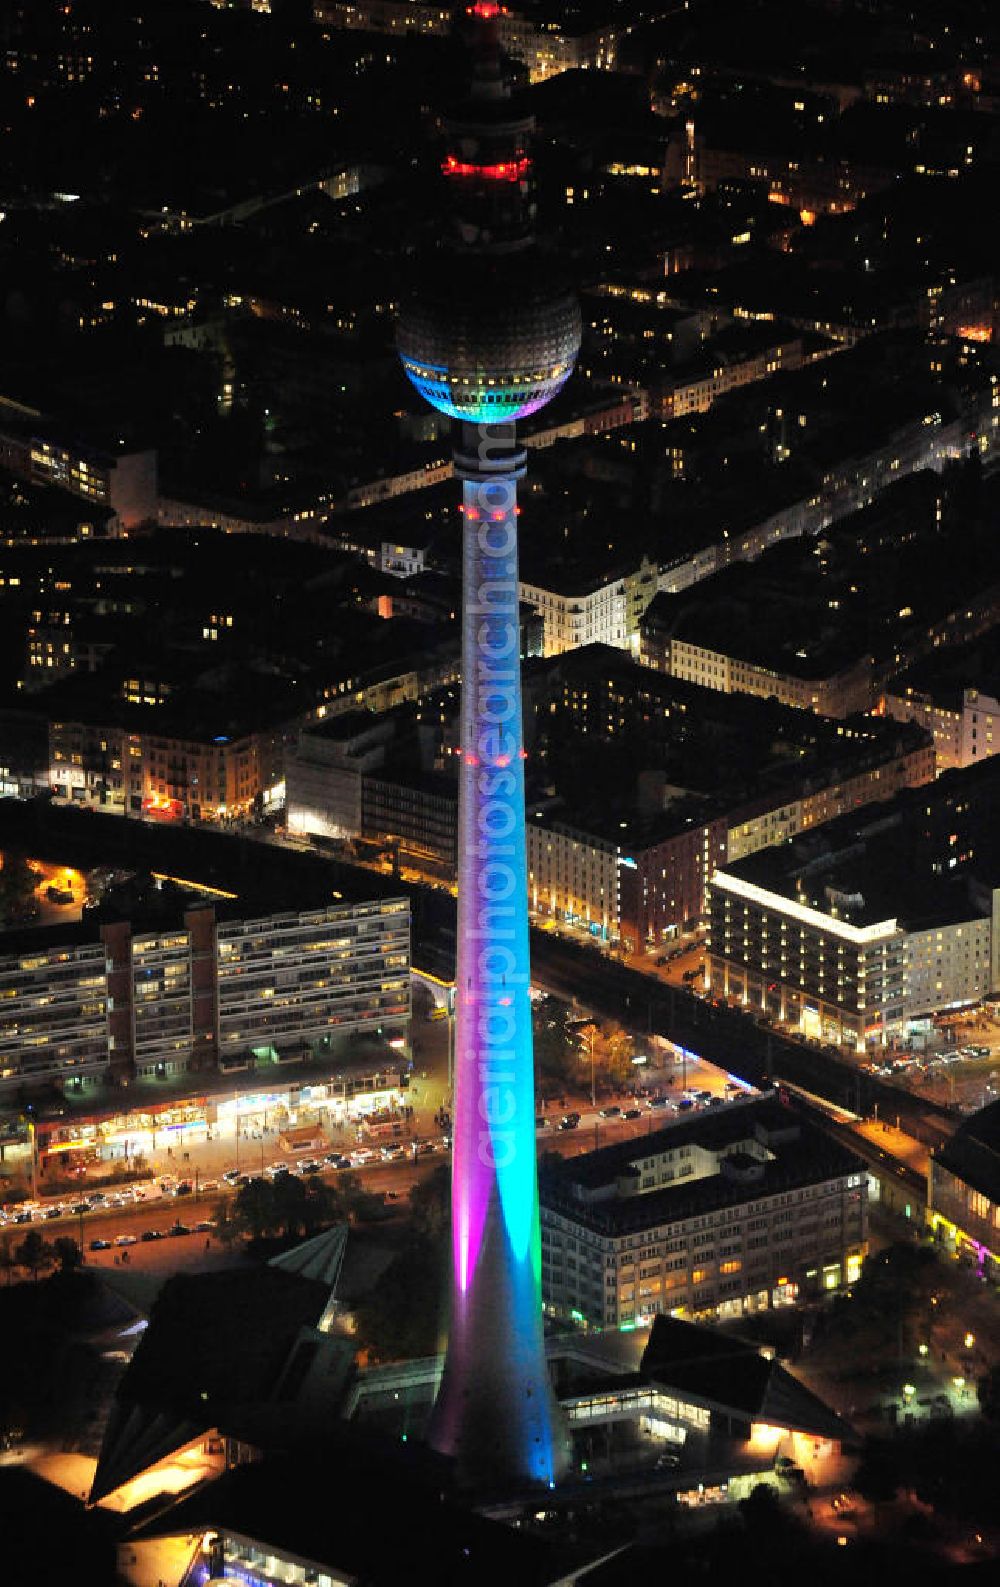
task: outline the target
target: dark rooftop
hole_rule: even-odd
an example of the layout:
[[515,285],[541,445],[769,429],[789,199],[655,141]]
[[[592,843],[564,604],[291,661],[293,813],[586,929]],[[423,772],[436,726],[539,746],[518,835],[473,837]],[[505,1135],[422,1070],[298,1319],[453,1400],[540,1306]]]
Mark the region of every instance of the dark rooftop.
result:
[[963,1122],[946,1143],[935,1152],[934,1161],[995,1204],[1000,1203],[1000,1101],[995,1101],[977,1112]]
[[966,644],[940,648],[897,675],[887,685],[887,692],[897,696],[911,693],[928,699],[939,709],[961,712],[965,691],[974,689],[996,701],[1000,696],[1000,624]]
[[906,930],[982,918],[989,908],[981,902],[982,887],[993,888],[1000,879],[1000,843],[995,814],[1000,785],[1000,761],[995,756],[963,770],[947,772],[929,788],[906,789],[884,803],[870,804],[725,867],[727,874],[857,927],[895,920]]
[[[740,1101],[682,1118],[649,1135],[611,1145],[544,1169],[540,1181],[541,1204],[601,1233],[620,1234],[686,1218],[861,1170],[861,1159],[788,1110],[772,1095],[749,1101]],[[748,1186],[720,1172],[639,1194],[613,1195],[618,1179],[638,1174],[637,1163],[660,1152],[690,1144],[722,1157],[749,1140],[764,1144],[771,1155],[765,1163],[755,1154],[763,1173]]]
[[641,1364],[642,1375],[682,1393],[688,1392],[771,1426],[786,1427],[818,1437],[841,1441],[855,1438],[849,1425],[775,1360],[764,1357],[756,1344],[725,1334],[716,1329],[661,1314],[655,1318]]
[[[528,1587],[553,1580],[558,1571],[549,1545],[510,1527],[464,1510],[445,1499],[422,1450],[411,1444],[392,1453],[346,1439],[330,1448],[317,1447],[298,1460],[271,1460],[240,1466],[138,1530],[136,1537],[166,1537],[214,1530],[234,1532],[374,1587],[386,1587],[427,1574],[439,1587],[475,1583],[477,1587],[508,1587],[513,1580]],[[380,1524],[372,1501],[379,1492],[391,1498],[391,1512]]]
[[[390,878],[318,856],[211,830],[147,823],[113,815],[14,800],[0,800],[0,850],[9,846],[39,858],[87,869],[110,865],[140,875],[153,873],[178,880],[192,889],[203,885],[235,897],[216,899],[220,913],[249,917],[257,910],[264,913],[384,900],[406,896],[407,889]],[[50,940],[42,934],[55,931],[57,941],[73,929],[67,925],[20,930],[7,939],[30,944]]]

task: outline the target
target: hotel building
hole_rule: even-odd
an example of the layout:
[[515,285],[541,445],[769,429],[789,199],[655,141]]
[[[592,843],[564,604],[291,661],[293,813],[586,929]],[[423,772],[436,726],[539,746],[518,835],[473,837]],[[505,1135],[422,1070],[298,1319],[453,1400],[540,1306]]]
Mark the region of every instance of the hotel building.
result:
[[907,790],[885,805],[872,805],[717,871],[710,882],[708,969],[712,992],[754,1007],[817,1038],[861,1050],[906,1032],[909,1022],[945,1008],[975,1003],[997,986],[1000,975],[1000,861],[995,832],[994,799],[1000,771],[989,761],[965,771],[948,773],[927,790]]

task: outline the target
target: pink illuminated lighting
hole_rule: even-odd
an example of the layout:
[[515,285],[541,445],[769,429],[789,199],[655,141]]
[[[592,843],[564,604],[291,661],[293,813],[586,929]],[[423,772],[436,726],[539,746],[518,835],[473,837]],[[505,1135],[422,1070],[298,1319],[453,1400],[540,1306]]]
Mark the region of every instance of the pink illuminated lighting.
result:
[[441,166],[444,176],[473,177],[483,180],[502,182],[516,182],[526,179],[531,163],[528,157],[524,156],[516,160],[489,164],[479,164],[461,161],[455,155],[448,155]]

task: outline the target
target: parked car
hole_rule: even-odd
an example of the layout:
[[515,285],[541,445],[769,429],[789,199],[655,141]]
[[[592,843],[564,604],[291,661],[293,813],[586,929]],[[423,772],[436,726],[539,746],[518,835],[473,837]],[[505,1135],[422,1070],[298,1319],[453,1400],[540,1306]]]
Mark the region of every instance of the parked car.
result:
[[94,1239],[89,1242],[89,1249],[92,1251],[101,1251],[111,1249],[111,1242],[107,1240],[98,1238]]
[[133,1234],[122,1234],[115,1237],[114,1242],[114,1247],[121,1247],[134,1245],[137,1241],[137,1236]]
[[616,1105],[610,1105],[600,1109],[600,1117],[607,1119],[615,1118],[620,1116],[622,1112],[621,1106]]

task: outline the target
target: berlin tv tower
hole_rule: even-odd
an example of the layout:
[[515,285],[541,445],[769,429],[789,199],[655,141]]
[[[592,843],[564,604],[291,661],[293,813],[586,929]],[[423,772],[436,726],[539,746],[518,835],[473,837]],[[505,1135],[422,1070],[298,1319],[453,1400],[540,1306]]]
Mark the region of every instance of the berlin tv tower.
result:
[[455,421],[455,473],[463,482],[462,672],[452,1209],[453,1270],[451,1319],[444,1375],[428,1434],[432,1446],[455,1457],[460,1480],[481,1487],[552,1485],[567,1468],[569,1443],[547,1372],[543,1333],[530,985],[519,630],[517,482],[526,472],[526,452],[516,444],[515,421],[542,408],[570,376],[580,345],[580,313],[575,297],[549,282],[533,236],[532,117],[515,103],[503,78],[498,38],[504,12],[493,0],[479,0],[465,12],[473,65],[468,98],[446,116],[443,176],[452,193],[456,237],[435,259],[426,284],[400,314],[396,343],[405,372],[423,399]]

